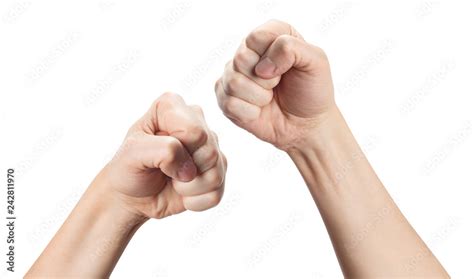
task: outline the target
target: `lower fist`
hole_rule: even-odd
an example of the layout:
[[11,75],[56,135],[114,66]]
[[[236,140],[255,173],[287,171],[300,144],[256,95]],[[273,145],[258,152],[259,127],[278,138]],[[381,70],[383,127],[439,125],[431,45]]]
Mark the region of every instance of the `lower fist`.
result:
[[146,114],[131,127],[120,149],[104,170],[110,187],[115,191],[121,200],[128,208],[145,217],[161,218],[188,210],[199,211],[208,209],[218,204],[223,194],[226,168],[226,158],[219,149],[216,135],[207,127],[202,110],[196,106],[188,106],[178,94],[165,93],[155,101]]

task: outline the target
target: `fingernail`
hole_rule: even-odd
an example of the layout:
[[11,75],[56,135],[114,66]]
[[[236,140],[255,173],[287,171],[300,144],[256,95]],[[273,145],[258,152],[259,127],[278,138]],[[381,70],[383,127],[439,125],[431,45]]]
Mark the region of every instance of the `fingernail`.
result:
[[181,165],[178,170],[178,178],[181,180],[185,181],[189,181],[193,179],[196,175],[197,172],[196,167],[193,161],[192,160],[188,160],[181,164]]
[[273,74],[276,70],[276,64],[268,57],[266,57],[263,59],[257,64],[255,69],[256,73],[265,77],[273,75]]

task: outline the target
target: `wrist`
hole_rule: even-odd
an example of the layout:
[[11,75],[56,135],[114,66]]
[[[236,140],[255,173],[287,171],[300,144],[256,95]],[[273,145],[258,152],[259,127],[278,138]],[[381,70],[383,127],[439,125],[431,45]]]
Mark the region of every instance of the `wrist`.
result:
[[304,138],[300,140],[291,148],[286,151],[295,164],[304,178],[312,193],[328,188],[333,188],[339,184],[346,171],[348,163],[352,166],[361,159],[365,158],[338,108],[335,105],[334,109],[329,110],[321,119],[318,124],[306,133]]
[[334,105],[325,112],[310,120],[304,120],[309,124],[303,126],[297,133],[301,135],[296,138],[291,146],[285,150],[289,155],[291,157],[295,157],[308,152],[310,150],[316,151],[325,149],[328,145],[336,140],[341,139],[349,130],[341,113],[338,107]]
[[[90,278],[108,278],[121,254],[136,231],[146,220],[124,208],[120,202],[110,189],[106,179],[101,171],[90,185],[78,203],[51,242],[29,271],[26,277],[67,277]],[[62,263],[59,265],[51,265],[52,261]]]
[[107,172],[107,166],[99,173],[90,186],[86,193],[88,195],[95,206],[95,209],[105,215],[112,216],[115,224],[125,230],[137,230],[142,224],[146,222],[149,218],[141,214],[128,204],[125,196],[114,189],[111,184],[105,172]]

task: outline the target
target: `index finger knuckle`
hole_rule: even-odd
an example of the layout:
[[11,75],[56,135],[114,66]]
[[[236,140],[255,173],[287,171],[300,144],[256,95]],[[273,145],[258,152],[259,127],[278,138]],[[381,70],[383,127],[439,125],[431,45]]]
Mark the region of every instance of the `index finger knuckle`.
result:
[[182,145],[179,140],[173,137],[167,136],[165,137],[164,138],[165,142],[164,147],[162,151],[164,153],[164,157],[169,161],[173,161],[178,157],[178,153],[179,153],[182,147]]
[[275,45],[278,50],[284,54],[288,54],[292,52],[294,50],[295,40],[297,39],[292,36],[288,35],[280,35],[275,41]]
[[242,88],[244,83],[244,79],[240,76],[237,74],[233,74],[227,79],[224,85],[224,91],[228,94],[232,93],[233,92],[237,92]]
[[186,128],[184,132],[184,137],[185,137],[190,141],[198,145],[202,145],[207,142],[208,138],[208,135],[206,130],[203,126],[198,124],[194,124]]

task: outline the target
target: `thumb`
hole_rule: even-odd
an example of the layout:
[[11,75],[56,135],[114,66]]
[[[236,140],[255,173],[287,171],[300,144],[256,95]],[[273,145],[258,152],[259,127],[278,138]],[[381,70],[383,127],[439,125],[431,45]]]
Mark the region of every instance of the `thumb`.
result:
[[310,72],[318,68],[318,63],[326,57],[323,51],[319,48],[310,44],[299,38],[289,35],[282,35],[277,37],[262,56],[260,60],[255,67],[255,72],[257,76],[266,79],[270,79],[284,74],[292,68],[302,71],[306,71]]
[[159,169],[167,176],[180,181],[187,182],[193,180],[197,174],[197,169],[191,156],[179,140],[170,136],[156,136],[142,133],[128,137],[117,155],[124,155],[127,165],[136,167],[144,171],[152,169]]

